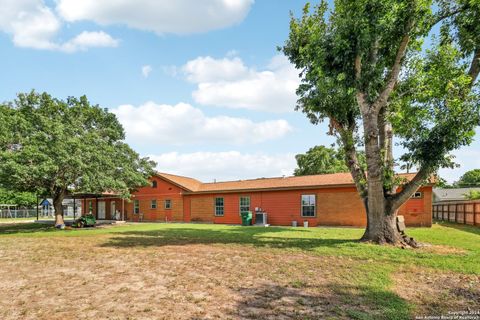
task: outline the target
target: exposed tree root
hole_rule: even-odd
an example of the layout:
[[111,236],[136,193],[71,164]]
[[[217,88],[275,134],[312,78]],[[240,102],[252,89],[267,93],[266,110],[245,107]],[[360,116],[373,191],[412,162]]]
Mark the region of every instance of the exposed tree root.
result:
[[391,237],[387,237],[383,236],[379,237],[375,237],[372,239],[366,232],[360,240],[362,242],[366,242],[374,244],[385,245],[390,245],[400,247],[404,249],[409,248],[418,248],[422,245],[416,241],[413,237],[409,237],[404,231],[398,233],[398,235]]

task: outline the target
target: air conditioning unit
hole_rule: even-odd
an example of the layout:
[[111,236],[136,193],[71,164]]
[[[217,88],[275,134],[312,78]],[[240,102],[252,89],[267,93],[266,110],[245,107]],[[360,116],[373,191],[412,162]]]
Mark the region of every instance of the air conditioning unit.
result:
[[264,226],[268,224],[267,221],[267,213],[265,212],[256,212],[255,217],[255,224],[258,225],[262,225]]

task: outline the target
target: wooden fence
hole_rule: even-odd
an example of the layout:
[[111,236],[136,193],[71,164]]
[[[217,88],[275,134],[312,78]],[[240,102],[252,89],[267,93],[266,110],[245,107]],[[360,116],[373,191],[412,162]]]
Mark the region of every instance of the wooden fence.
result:
[[432,213],[433,219],[471,225],[480,226],[480,201],[457,201],[455,202],[444,202],[434,203],[432,207]]

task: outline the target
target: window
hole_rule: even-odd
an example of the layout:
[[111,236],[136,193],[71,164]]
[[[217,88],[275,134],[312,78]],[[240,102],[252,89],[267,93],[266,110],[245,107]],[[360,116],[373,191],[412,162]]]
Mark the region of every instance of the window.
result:
[[153,180],[151,184],[152,188],[157,188],[157,181],[155,180]]
[[133,204],[134,206],[134,214],[139,214],[140,210],[139,209],[139,200],[134,200]]
[[240,208],[240,214],[244,212],[246,212],[250,211],[250,197],[246,196],[247,197],[240,197],[240,202],[239,200]]
[[151,209],[156,209],[157,207],[157,200],[151,200]]
[[92,213],[93,211],[93,202],[91,201],[89,201],[88,209],[89,207],[89,213]]
[[416,192],[410,197],[413,199],[421,199],[423,196],[422,192],[416,191],[418,192]]
[[302,211],[301,213],[302,217],[314,217],[316,212],[315,208],[316,204],[316,196],[314,195],[302,195],[301,201]]
[[215,216],[224,216],[224,198],[220,197],[216,198],[215,199]]
[[172,206],[171,201],[172,200],[169,199],[165,200],[164,208],[167,209],[171,209]]

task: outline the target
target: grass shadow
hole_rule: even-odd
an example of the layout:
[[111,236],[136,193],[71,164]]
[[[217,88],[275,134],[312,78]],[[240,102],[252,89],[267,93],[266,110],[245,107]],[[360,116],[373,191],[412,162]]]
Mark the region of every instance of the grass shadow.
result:
[[232,318],[253,319],[357,319],[363,320],[372,319],[411,319],[411,306],[406,301],[396,294],[385,289],[362,285],[340,285],[335,283],[317,287],[306,285],[300,288],[273,284],[265,284],[254,287],[241,288],[237,290],[244,298],[237,303],[235,308],[231,313]]
[[456,223],[443,221],[435,221],[435,223],[443,227],[452,228],[461,231],[471,233],[476,235],[480,235],[480,226],[476,226],[465,224]]
[[10,224],[0,224],[0,235],[10,235],[20,233],[26,233],[45,232],[54,231],[54,229],[52,225],[36,223],[12,223]]
[[[154,230],[117,232],[100,246],[109,247],[125,248],[138,247],[155,247],[176,245],[205,244],[245,244],[257,247],[280,248],[286,249],[291,248],[306,250],[310,250],[322,246],[334,247],[349,243],[359,242],[357,240],[349,239],[321,238],[311,238],[295,236],[276,237],[274,233],[290,232],[297,236],[297,230],[291,231],[291,229],[278,227],[273,228],[251,227],[237,227],[225,229],[177,227]],[[298,233],[301,234],[301,229]]]

